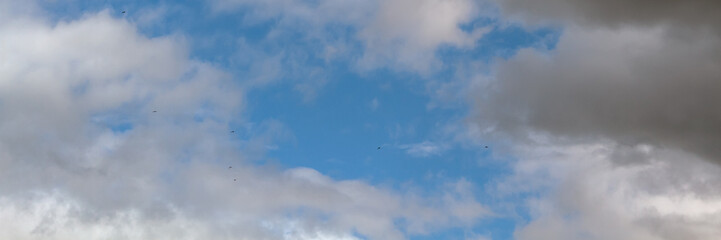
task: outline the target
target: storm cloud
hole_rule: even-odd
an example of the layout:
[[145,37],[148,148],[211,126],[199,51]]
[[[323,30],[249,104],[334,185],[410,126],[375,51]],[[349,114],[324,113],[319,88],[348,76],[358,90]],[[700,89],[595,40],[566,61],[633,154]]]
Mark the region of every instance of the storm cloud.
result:
[[[547,132],[555,137],[581,139],[610,138],[624,144],[632,145],[646,143],[696,153],[713,162],[721,163],[721,151],[718,147],[721,137],[721,81],[721,40],[717,32],[695,27],[687,28],[688,25],[718,27],[718,15],[710,9],[721,9],[702,1],[678,2],[662,1],[657,4],[642,4],[640,0],[618,6],[615,1],[580,1],[561,5],[559,1],[546,2],[549,8],[558,3],[558,11],[579,15],[565,20],[563,32],[554,49],[523,49],[515,56],[497,65],[496,80],[489,88],[489,95],[483,95],[477,99],[481,123],[517,135],[523,135],[529,130]],[[520,5],[515,1],[508,1],[509,11],[525,12],[529,16],[563,15],[532,8],[532,4]],[[604,9],[625,9],[616,14],[603,14]],[[697,9],[693,14],[676,13],[684,9]],[[632,14],[635,9],[645,14]],[[589,27],[587,20],[597,24]],[[668,14],[666,8],[675,10]],[[600,17],[594,17],[597,11]]]

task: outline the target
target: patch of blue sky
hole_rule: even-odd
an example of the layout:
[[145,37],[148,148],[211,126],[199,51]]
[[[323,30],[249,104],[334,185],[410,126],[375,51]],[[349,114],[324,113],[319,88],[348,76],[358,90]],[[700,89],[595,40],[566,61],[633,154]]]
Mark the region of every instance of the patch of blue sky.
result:
[[[481,19],[475,26],[484,26],[491,29],[475,43],[475,47],[471,48],[459,48],[450,46],[442,47],[437,51],[437,55],[442,62],[447,66],[455,66],[464,62],[477,61],[490,65],[499,59],[507,59],[515,55],[518,50],[525,48],[532,48],[544,51],[553,50],[562,31],[561,29],[545,27],[541,28],[531,29],[515,24],[506,24],[495,22],[491,19]],[[447,71],[453,69],[446,68]]]
[[562,30],[548,27],[532,29],[528,29],[525,27],[514,24],[499,26],[495,27],[477,43],[478,47],[473,50],[473,55],[479,57],[484,56],[506,58],[513,56],[519,49],[526,48],[533,48],[543,50],[550,50],[554,49]]
[[132,129],[133,127],[134,126],[130,123],[120,123],[118,124],[110,125],[109,128],[115,133],[122,133]]
[[458,227],[447,230],[438,232],[433,232],[423,235],[410,236],[410,240],[432,240],[439,239],[456,240],[477,239],[485,237],[481,239],[491,239],[495,240],[502,239],[513,239],[513,231],[508,231],[514,229],[517,223],[513,219],[505,218],[487,218],[489,219],[484,219],[470,227]]
[[[409,170],[418,165],[418,159],[410,162],[403,149],[398,148],[402,144],[414,143],[432,131],[432,126],[441,121],[443,116],[437,115],[433,118],[426,111],[424,104],[427,100],[426,96],[414,92],[395,76],[379,76],[375,79],[362,79],[351,73],[335,77],[325,88],[315,101],[308,103],[300,101],[301,97],[290,86],[284,85],[249,92],[248,101],[254,103],[249,107],[250,115],[257,121],[267,118],[274,118],[284,123],[291,129],[298,140],[293,146],[281,147],[282,151],[276,151],[270,154],[279,159],[284,159],[283,163],[291,167],[304,166],[312,167],[340,178],[377,177],[381,176],[402,179],[407,176]],[[374,110],[372,104],[374,99],[380,103]]]
[[45,11],[45,17],[52,22],[62,22],[75,20],[87,14],[94,14],[101,11],[106,10],[113,16],[120,18],[125,16],[122,11],[127,11],[132,8],[137,9],[141,9],[157,5],[158,1],[129,1],[101,0],[96,1],[73,1],[70,3],[66,1],[39,1],[39,6],[41,10]]
[[[301,101],[301,97],[288,82],[250,92],[248,96],[250,120],[259,121],[268,118],[278,119],[290,128],[297,141],[281,144],[278,150],[269,152],[268,156],[288,167],[311,167],[338,179],[363,179],[375,184],[389,184],[397,187],[409,182],[417,184],[427,189],[433,189],[447,181],[462,178],[481,186],[510,172],[506,162],[488,159],[490,154],[481,146],[474,148],[461,148],[447,138],[437,136],[443,125],[463,117],[467,112],[461,108],[439,108],[429,109],[425,106],[431,100],[423,87],[424,81],[413,75],[384,70],[378,70],[371,73],[358,74],[344,67],[337,67],[329,76],[329,83],[320,90],[319,96],[310,103]],[[471,50],[468,59],[491,59],[495,57],[506,57],[498,52],[511,52],[523,47],[535,46],[536,42],[556,33],[543,31],[535,35],[514,30],[492,30],[486,37],[479,41],[479,47]],[[494,239],[511,239],[516,222],[512,216],[496,218],[474,227],[472,232],[481,233]],[[423,143],[443,145],[443,149],[425,156],[414,156],[401,146]],[[455,229],[424,237],[418,236],[411,239],[462,239],[469,234],[467,229]],[[439,53],[446,64],[461,57],[454,50]],[[479,193],[477,197],[483,202],[493,201],[492,197]],[[518,40],[501,41],[505,34]],[[433,77],[442,78],[444,73],[439,73]],[[491,51],[495,48],[505,51]],[[522,202],[523,198],[519,197],[517,201]]]
[[133,129],[134,125],[133,125],[131,117],[127,117],[122,114],[104,113],[93,114],[90,118],[90,121],[97,126],[108,129],[117,134],[126,132]]

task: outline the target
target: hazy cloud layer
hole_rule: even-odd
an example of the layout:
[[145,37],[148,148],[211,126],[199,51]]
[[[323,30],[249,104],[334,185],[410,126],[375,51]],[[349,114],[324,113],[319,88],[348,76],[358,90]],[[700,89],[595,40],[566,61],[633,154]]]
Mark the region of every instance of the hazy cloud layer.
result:
[[358,234],[374,239],[403,239],[408,235],[425,234],[448,227],[470,225],[489,212],[473,197],[471,184],[465,181],[451,182],[427,198],[424,193],[404,192],[373,186],[361,181],[335,181],[311,169],[299,168],[285,170],[255,167],[245,162],[243,151],[254,146],[265,147],[281,128],[270,122],[268,134],[241,140],[228,135],[228,126],[243,110],[244,90],[235,83],[228,74],[209,64],[189,59],[182,36],[148,38],[138,33],[134,25],[103,12],[68,22],[50,23],[31,14],[19,14],[0,24],[0,103],[0,224],[4,230],[0,234],[2,239],[75,239],[87,237],[106,239],[336,239],[355,239]]

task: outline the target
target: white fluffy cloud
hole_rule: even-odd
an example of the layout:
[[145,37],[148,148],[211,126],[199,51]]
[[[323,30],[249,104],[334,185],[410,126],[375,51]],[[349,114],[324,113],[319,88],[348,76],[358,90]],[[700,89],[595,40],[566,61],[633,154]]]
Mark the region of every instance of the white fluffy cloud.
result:
[[373,18],[369,24],[363,26],[359,36],[364,43],[366,48],[363,56],[360,60],[361,66],[367,68],[383,67],[389,65],[411,70],[422,73],[429,73],[441,64],[435,57],[435,52],[439,47],[448,46],[467,48],[475,46],[475,41],[482,37],[487,30],[483,28],[474,28],[470,32],[462,30],[460,24],[469,23],[477,17],[478,7],[473,1],[457,0],[425,0],[421,1],[407,0],[395,0],[391,1],[380,1],[378,8],[373,10]]
[[0,237],[4,239],[73,239],[86,238],[117,239],[283,239],[356,238],[355,233],[374,239],[404,239],[407,235],[422,234],[452,226],[468,226],[489,212],[470,194],[471,185],[464,181],[451,183],[436,192],[438,196],[427,198],[409,191],[400,192],[353,180],[335,181],[311,169],[301,168],[282,170],[256,167],[244,162],[243,143],[267,143],[267,139],[240,141],[227,135],[227,125],[242,112],[244,90],[226,73],[210,64],[191,59],[181,36],[148,38],[138,33],[134,25],[112,17],[106,12],[89,14],[75,21],[53,23],[23,11],[16,11],[11,19],[0,24],[0,118]]
[[[721,168],[689,154],[641,145],[631,147],[615,144],[609,140],[589,144],[545,145],[541,148],[537,145],[516,149],[522,159],[514,167],[514,174],[499,185],[499,193],[511,195],[521,193],[541,191],[540,197],[527,199],[531,221],[515,233],[516,239],[637,239],[641,240],[682,239],[713,239],[721,233],[721,193],[718,189],[721,184]],[[644,163],[629,165],[620,165],[615,162],[623,158],[631,158]],[[518,186],[525,185],[525,189]]]
[[[387,67],[424,74],[431,73],[443,64],[437,60],[435,53],[440,47],[447,46],[462,48],[474,47],[476,41],[487,32],[487,28],[472,26],[464,30],[461,25],[468,24],[480,15],[479,2],[464,0],[423,0],[419,1],[403,0],[379,1],[316,1],[312,2],[291,0],[258,1],[248,0],[216,0],[213,7],[221,12],[248,7],[246,22],[261,21],[272,19],[279,19],[279,25],[287,24],[291,28],[302,27],[305,31],[306,37],[323,42],[325,46],[322,55],[332,57],[348,52],[354,41],[359,41],[364,47],[359,59],[353,59],[359,69],[366,70]],[[348,28],[356,32],[351,39],[336,39],[338,34],[328,35],[328,29]]]

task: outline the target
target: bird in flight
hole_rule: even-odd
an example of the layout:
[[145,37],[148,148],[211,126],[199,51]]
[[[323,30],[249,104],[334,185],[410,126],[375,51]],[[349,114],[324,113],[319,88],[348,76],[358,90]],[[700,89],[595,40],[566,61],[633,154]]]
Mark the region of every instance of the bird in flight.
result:
[[488,146],[485,146],[485,148],[488,148]]
[[120,12],[124,14],[127,12],[125,11]]
[[237,179],[234,179],[234,181],[237,181]]
[[235,131],[233,130],[231,131],[229,132],[231,133],[235,133]]
[[380,150],[381,148],[381,146],[379,146],[378,145],[377,150]]
[[154,110],[151,112],[155,113],[158,111]]
[[231,169],[232,167],[233,166],[229,166],[228,169]]

